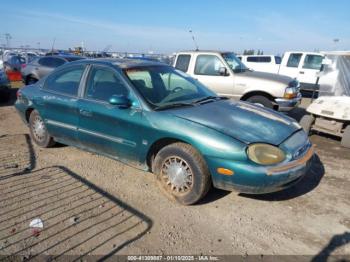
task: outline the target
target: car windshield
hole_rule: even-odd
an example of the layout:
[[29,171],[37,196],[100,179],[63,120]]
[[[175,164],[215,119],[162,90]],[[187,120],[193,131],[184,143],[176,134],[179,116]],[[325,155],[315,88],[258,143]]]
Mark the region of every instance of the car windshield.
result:
[[189,106],[197,102],[202,102],[208,99],[214,100],[217,99],[221,99],[215,93],[211,91],[199,82],[186,74],[169,66],[144,66],[133,68],[125,69],[124,72],[134,86],[154,109],[169,108],[179,106]]
[[230,67],[234,72],[241,72],[247,70],[249,70],[248,69],[233,53],[227,52],[229,53],[223,53],[221,54],[224,59]]

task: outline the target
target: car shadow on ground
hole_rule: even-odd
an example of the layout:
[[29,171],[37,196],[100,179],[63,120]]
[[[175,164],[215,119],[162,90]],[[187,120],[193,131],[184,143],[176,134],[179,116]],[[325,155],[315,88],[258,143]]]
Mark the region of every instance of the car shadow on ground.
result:
[[350,256],[349,255],[345,256],[337,255],[332,255],[333,252],[337,249],[342,246],[344,246],[350,243],[350,232],[345,232],[342,234],[334,235],[329,242],[317,255],[312,258],[311,262],[326,262],[331,260],[332,261],[340,261],[338,262],[345,261],[349,261]]
[[296,107],[298,108],[295,108],[287,113],[288,116],[294,119],[298,122],[300,122],[301,118],[306,114],[307,114],[306,109],[301,107]]
[[318,156],[315,154],[309,171],[298,183],[291,187],[281,191],[272,193],[259,195],[241,194],[239,195],[241,196],[258,200],[267,201],[280,201],[289,200],[303,195],[315,189],[319,184],[323,177],[325,173],[324,167]]
[[[0,208],[0,256],[8,261],[24,259],[29,260],[79,261],[89,256],[94,256],[94,260],[104,260],[110,258],[119,251],[145,235],[151,228],[153,224],[152,220],[142,213],[116,197],[103,190],[94,184],[68,169],[62,166],[54,166],[33,170],[35,166],[35,155],[28,137],[24,135],[6,136],[0,138],[2,145],[0,155]],[[43,228],[33,228],[29,226],[30,222],[38,218],[43,222]]]

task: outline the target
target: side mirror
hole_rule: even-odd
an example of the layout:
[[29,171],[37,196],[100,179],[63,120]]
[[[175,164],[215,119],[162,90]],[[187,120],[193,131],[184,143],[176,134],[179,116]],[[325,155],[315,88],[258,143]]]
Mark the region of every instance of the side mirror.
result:
[[112,95],[110,99],[109,98],[109,103],[112,105],[118,106],[122,108],[126,108],[130,107],[131,103],[131,102],[126,96],[122,95]]
[[324,65],[329,65],[327,66],[332,65],[332,60],[328,58],[324,58],[322,61],[323,66]]
[[219,74],[222,76],[228,76],[228,72],[226,67],[220,67],[219,70]]

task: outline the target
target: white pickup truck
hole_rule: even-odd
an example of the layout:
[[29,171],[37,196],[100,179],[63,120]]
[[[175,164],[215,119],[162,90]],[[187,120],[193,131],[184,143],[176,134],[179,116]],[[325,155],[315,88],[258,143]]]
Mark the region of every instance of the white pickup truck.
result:
[[324,55],[320,53],[310,52],[288,51],[290,52],[285,52],[281,60],[271,55],[244,55],[238,56],[241,60],[247,67],[252,69],[256,71],[274,73],[291,77],[296,79],[300,82],[300,86],[301,90],[308,90],[312,91],[318,88],[316,84],[318,74],[320,71]]
[[289,77],[270,73],[257,72],[249,69],[231,52],[207,51],[184,51],[176,54],[173,66],[179,70],[183,71],[204,84],[220,95],[226,96],[235,99],[243,100],[266,107],[281,111],[288,111],[294,108],[300,103],[301,97],[299,90],[299,82]]

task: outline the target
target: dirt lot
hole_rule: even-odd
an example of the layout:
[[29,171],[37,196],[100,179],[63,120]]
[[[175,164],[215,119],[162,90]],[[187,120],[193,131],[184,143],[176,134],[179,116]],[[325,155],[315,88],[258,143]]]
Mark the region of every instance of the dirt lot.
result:
[[[261,196],[240,195],[213,189],[199,205],[186,207],[178,205],[165,198],[159,189],[152,174],[136,170],[108,158],[85,152],[69,146],[58,146],[48,149],[41,149],[32,144],[29,138],[27,127],[23,124],[11,103],[0,107],[0,255],[13,255],[20,254],[28,257],[44,254],[55,256],[97,254],[109,257],[114,254],[199,254],[218,255],[231,254],[248,255],[255,254],[308,255],[333,254],[350,255],[350,157],[350,150],[340,147],[339,141],[325,136],[314,135],[310,138],[316,146],[317,155],[310,172],[298,185],[282,192]],[[45,228],[39,233],[29,229],[29,222],[35,218],[41,218]],[[298,118],[304,111],[300,107],[292,115]]]

